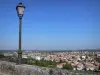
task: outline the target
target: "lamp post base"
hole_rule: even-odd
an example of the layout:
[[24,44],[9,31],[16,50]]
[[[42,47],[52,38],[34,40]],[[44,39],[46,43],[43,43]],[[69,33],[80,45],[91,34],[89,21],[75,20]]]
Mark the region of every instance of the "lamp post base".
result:
[[17,64],[22,64],[22,52],[18,52],[18,60]]

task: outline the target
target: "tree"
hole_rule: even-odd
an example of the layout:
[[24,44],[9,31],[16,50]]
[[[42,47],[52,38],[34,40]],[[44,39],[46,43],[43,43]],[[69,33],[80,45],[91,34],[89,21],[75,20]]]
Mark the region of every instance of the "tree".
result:
[[0,53],[0,58],[4,58],[5,57],[3,53]]
[[63,64],[63,69],[72,70],[73,70],[73,68],[71,64],[67,63],[64,65]]
[[99,71],[100,69],[100,64],[98,69]]
[[60,59],[59,63],[62,63],[62,60]]
[[38,60],[31,58],[27,58],[27,62],[26,63],[30,65],[35,65],[45,67],[52,67],[52,68],[56,67],[56,62],[54,61],[48,60],[50,61],[43,60],[45,59]]
[[27,64],[27,58],[22,58],[22,62],[23,64]]
[[100,63],[100,58],[97,58],[96,56],[95,60]]

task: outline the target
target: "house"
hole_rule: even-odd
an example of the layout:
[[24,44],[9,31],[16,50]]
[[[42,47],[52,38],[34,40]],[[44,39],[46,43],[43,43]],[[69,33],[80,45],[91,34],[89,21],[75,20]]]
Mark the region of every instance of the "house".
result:
[[77,66],[77,70],[83,70],[83,66],[84,67],[82,63],[78,63]]
[[36,59],[37,60],[41,60],[41,57],[40,56],[36,56],[35,60]]
[[65,63],[59,63],[61,64],[57,64],[56,67],[59,68],[63,68],[63,65],[67,64]]
[[100,57],[100,52],[97,52],[97,57]]
[[92,72],[95,68],[96,67],[92,64],[91,63],[87,63],[86,66],[86,70],[92,70]]
[[27,58],[27,56],[26,55],[22,55],[22,58]]

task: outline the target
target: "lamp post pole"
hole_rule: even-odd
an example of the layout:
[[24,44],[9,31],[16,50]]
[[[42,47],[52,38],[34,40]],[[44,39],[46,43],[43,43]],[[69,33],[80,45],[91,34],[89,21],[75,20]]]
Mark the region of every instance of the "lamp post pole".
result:
[[24,7],[22,3],[19,3],[16,8],[19,19],[19,41],[18,54],[18,59],[17,63],[20,64],[22,64],[22,47],[21,49],[22,45],[21,47],[22,43],[22,19],[24,12],[25,5]]
[[21,64],[22,62],[22,51],[21,47],[22,41],[22,18],[19,18],[19,43],[18,56],[18,64]]

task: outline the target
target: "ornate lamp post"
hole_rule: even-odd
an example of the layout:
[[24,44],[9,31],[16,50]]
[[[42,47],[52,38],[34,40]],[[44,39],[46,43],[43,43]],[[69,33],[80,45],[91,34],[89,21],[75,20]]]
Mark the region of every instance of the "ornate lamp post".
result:
[[19,42],[18,55],[18,64],[21,64],[22,62],[22,56],[21,43],[22,30],[22,18],[24,14],[25,5],[24,7],[22,3],[20,3],[16,6],[16,10],[19,18]]

